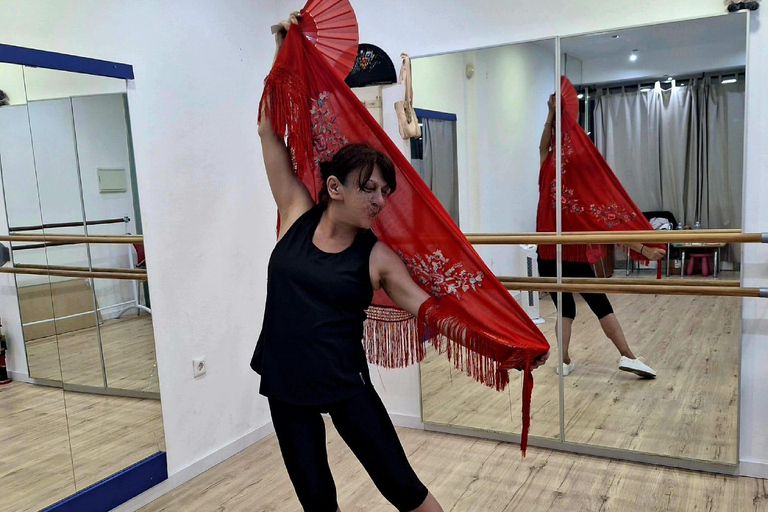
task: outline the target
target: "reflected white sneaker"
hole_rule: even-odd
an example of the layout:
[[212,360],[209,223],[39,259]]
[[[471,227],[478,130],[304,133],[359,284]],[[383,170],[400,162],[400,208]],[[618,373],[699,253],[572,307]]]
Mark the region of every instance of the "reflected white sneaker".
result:
[[[567,376],[575,370],[575,365],[572,361],[570,364],[563,363],[563,376]],[[559,367],[555,366],[555,374],[559,374],[558,368]]]
[[643,362],[642,358],[632,359],[625,356],[622,356],[619,362],[619,369],[623,371],[634,373],[640,377],[649,378],[656,378],[656,372],[650,367]]

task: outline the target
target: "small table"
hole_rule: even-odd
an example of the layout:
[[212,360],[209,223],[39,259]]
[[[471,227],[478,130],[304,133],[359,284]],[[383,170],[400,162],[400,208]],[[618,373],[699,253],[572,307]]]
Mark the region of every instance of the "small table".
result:
[[[685,259],[687,250],[697,249],[703,249],[707,252],[710,251],[714,253],[714,262],[713,277],[717,277],[720,265],[721,253],[721,249],[727,245],[726,243],[672,243],[671,246],[681,249],[681,278],[683,278],[685,274]],[[667,275],[669,275],[669,264],[670,262],[669,251],[667,251]]]

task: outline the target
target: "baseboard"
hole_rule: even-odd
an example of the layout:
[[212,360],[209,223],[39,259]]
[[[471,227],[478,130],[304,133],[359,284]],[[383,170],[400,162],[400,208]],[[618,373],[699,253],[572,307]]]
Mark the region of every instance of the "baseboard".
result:
[[759,478],[764,479],[768,478],[768,462],[764,462],[741,460],[738,467],[740,476]]
[[389,415],[394,425],[400,427],[424,430],[424,424],[419,416],[400,414],[393,414],[389,414]]
[[[199,475],[223,461],[233,456],[272,433],[274,430],[271,422],[261,427],[172,475],[169,475],[168,479],[118,507],[111,512],[133,512],[137,510]],[[418,429],[424,429],[420,416],[400,414],[390,414],[393,424],[399,427]]]
[[30,378],[28,374],[14,371],[8,371],[9,377],[14,381],[28,383],[34,383],[34,379]]
[[168,479],[112,510],[112,512],[133,512],[150,503],[158,498],[233,456],[272,433],[274,431],[271,421],[218,450],[206,456],[194,463],[168,477]]
[[42,512],[106,512],[145,491],[152,488],[167,479],[167,460],[165,452],[159,452],[62,500],[46,508]]

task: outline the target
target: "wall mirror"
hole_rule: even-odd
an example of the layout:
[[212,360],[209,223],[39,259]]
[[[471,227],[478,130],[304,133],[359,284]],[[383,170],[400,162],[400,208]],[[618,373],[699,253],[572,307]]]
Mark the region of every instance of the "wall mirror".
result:
[[[412,162],[465,233],[535,233],[538,195],[539,147],[542,129],[547,117],[547,98],[555,90],[555,40],[545,40],[458,53],[413,59],[414,105],[423,128],[422,139],[412,144]],[[430,424],[513,434],[521,433],[521,378],[514,371],[508,391],[500,393],[485,387],[455,369],[445,356],[430,352],[421,366],[423,421]],[[531,436],[560,439],[557,377],[552,371],[538,373],[532,407]],[[477,250],[491,270],[498,276],[528,276],[536,267],[536,249],[520,246],[476,246]],[[554,332],[555,318],[540,319],[538,293],[512,292],[530,315],[536,318],[551,344],[556,345]]]
[[[11,359],[26,360],[26,368],[16,368],[16,381],[0,388],[0,402],[13,412],[0,440],[0,453],[14,455],[5,460],[0,471],[13,510],[36,511],[53,504],[165,449],[149,290],[144,280],[15,274],[14,286],[3,289],[3,324],[9,339]],[[6,223],[2,230],[10,234],[91,235],[141,234],[141,217],[132,148],[125,80],[28,66],[1,64],[0,87],[8,96],[7,104],[0,107],[0,162]],[[139,274],[145,266],[143,245],[34,242],[11,242],[12,263],[16,268],[102,270]],[[10,302],[16,302],[16,316],[8,315]]]
[[[746,16],[731,15],[627,29],[560,39],[561,73],[569,78],[577,90],[580,106],[579,123],[641,211],[656,229],[740,229],[744,128],[744,78],[746,71]],[[577,369],[563,378],[564,402],[561,416],[557,362],[557,310],[547,293],[513,292],[553,346],[550,364],[535,373],[531,430],[532,437],[594,447],[602,453],[631,453],[723,465],[738,463],[738,396],[741,299],[724,297],[653,295],[608,295],[630,349],[658,372],[657,379],[642,379],[617,367],[620,355],[581,296],[575,293],[577,315],[572,326],[568,352]],[[555,89],[555,41],[545,41],[413,59],[414,107],[455,115],[459,222],[465,233],[523,233],[535,231],[539,168],[539,143],[547,116],[547,98]],[[421,367],[423,419],[428,428],[482,431],[512,439],[520,432],[519,384],[514,379],[508,394],[485,389],[454,369],[446,359],[430,355]],[[740,280],[740,246],[669,246],[669,257],[648,265],[631,264],[622,245],[612,245],[591,269],[597,277],[624,280],[681,279],[687,281]],[[476,246],[490,268],[499,276],[536,276],[536,248],[509,246]]]
[[[562,70],[580,94],[580,123],[639,209],[655,229],[741,229],[742,207],[747,17],[728,15],[561,39]],[[577,369],[565,378],[565,441],[713,463],[732,464],[738,463],[738,407],[741,325],[741,299],[733,297],[653,295],[608,295],[623,334],[609,331],[613,339],[624,338],[634,355],[641,356],[657,373],[656,379],[641,379],[616,367],[620,355],[583,300],[577,296],[577,316],[573,323],[569,354]],[[741,246],[721,244],[669,244],[668,257],[650,265],[633,264],[622,246],[612,246],[606,257],[594,265],[596,273],[617,281],[629,279],[726,280],[739,283]]]

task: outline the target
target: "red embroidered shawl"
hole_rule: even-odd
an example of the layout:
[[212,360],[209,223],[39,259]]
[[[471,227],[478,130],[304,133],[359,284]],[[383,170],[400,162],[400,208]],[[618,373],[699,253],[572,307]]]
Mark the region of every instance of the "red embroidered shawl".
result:
[[[597,231],[652,230],[653,228],[632,200],[600,153],[578,123],[578,103],[574,110],[571,100],[576,98],[576,91],[567,77],[561,77],[561,122],[562,142],[561,146],[562,232]],[[541,167],[539,178],[539,200],[537,214],[537,232],[556,232],[556,167],[555,134],[553,125],[552,148]],[[605,245],[562,245],[563,261],[570,261],[594,263],[606,255]],[[539,245],[539,256],[543,259],[556,260],[556,245]],[[630,251],[633,260],[647,262],[648,260],[635,251]]]
[[397,189],[373,225],[376,236],[400,255],[414,280],[433,297],[421,307],[418,320],[395,306],[382,290],[377,292],[368,311],[364,341],[370,361],[386,367],[401,367],[423,360],[427,340],[452,359],[455,366],[485,385],[502,391],[509,382],[509,369],[523,370],[523,428],[521,448],[525,452],[530,416],[530,400],[533,387],[531,363],[550,349],[546,339],[499,281],[493,275],[407,160],[354,94],[332,70],[311,42],[303,37],[299,27],[293,26],[266,81],[262,103],[269,98],[265,112],[278,134],[287,136],[296,172],[317,202],[322,185],[318,164],[331,158],[337,150],[349,143],[365,143],[387,154],[396,165]]

